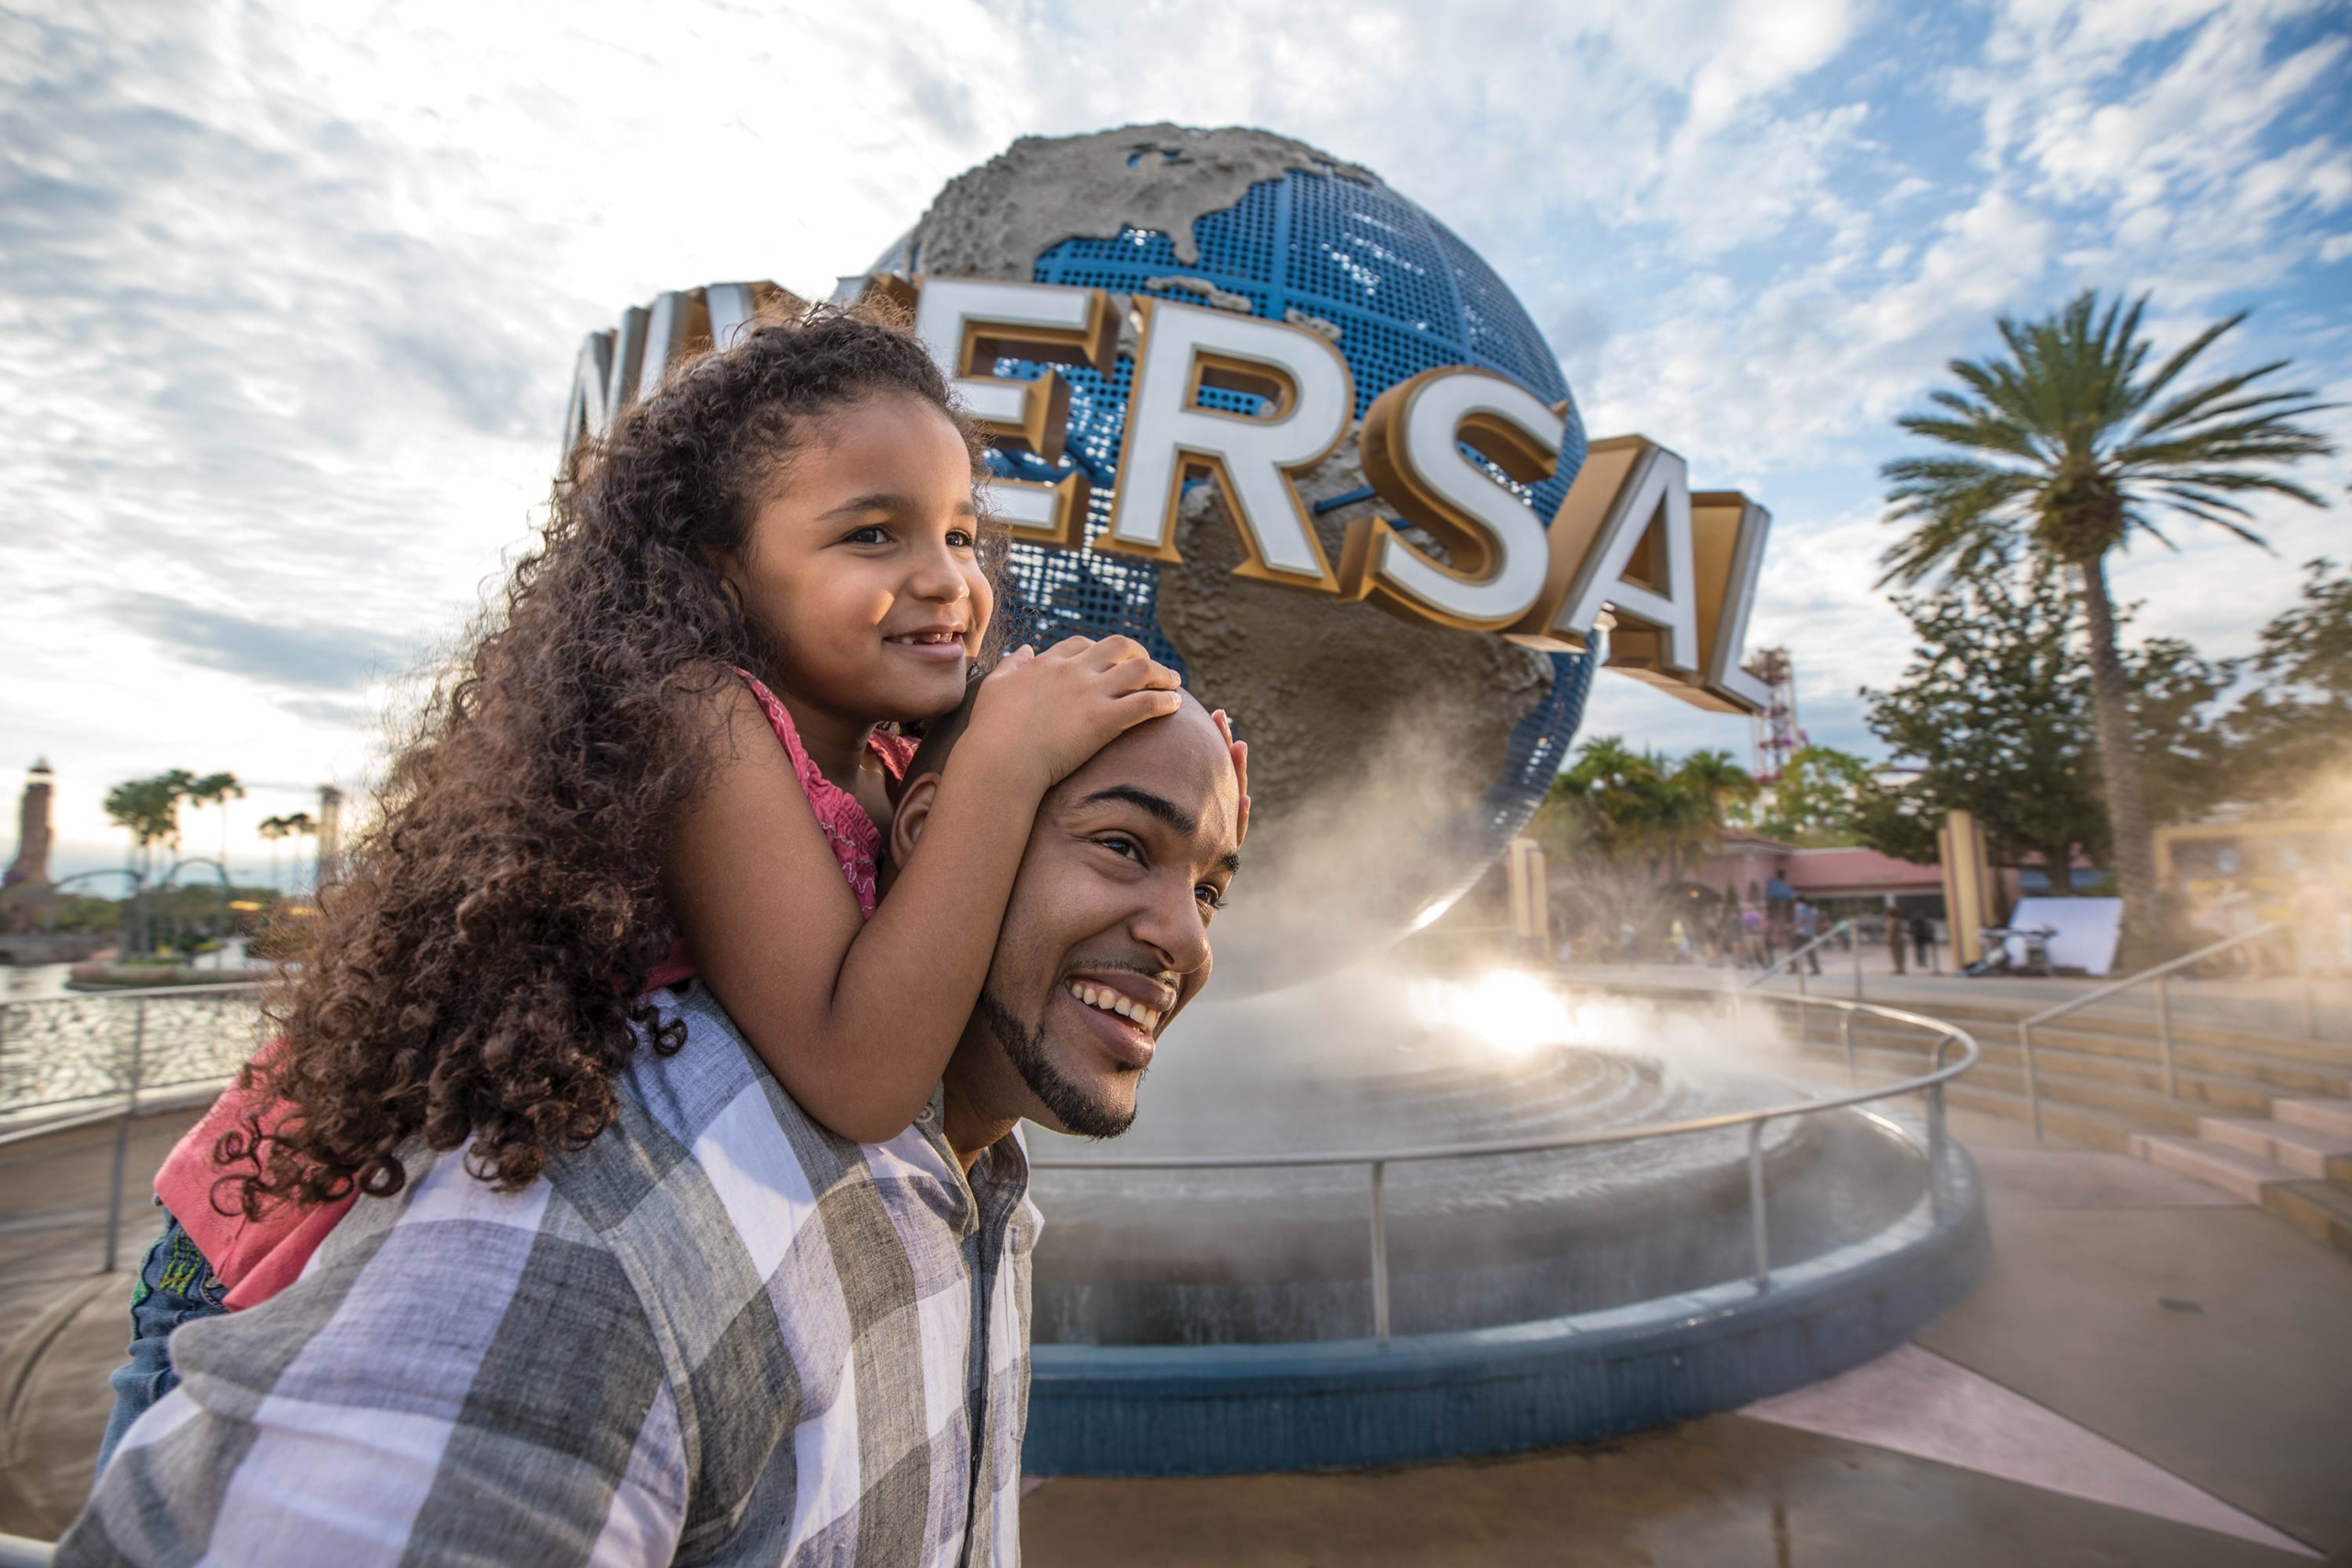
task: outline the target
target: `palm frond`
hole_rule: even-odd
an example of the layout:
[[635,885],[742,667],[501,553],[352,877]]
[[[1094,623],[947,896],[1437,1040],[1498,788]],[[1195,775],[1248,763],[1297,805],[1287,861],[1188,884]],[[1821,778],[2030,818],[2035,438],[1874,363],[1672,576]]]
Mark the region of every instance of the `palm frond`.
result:
[[[2139,387],[2139,405],[2143,408],[2155,398],[2213,343],[2245,321],[2249,312],[2241,310],[2224,319],[2211,324],[2165,361],[2148,379]],[[2267,374],[2270,367],[2256,374]]]
[[2030,461],[2041,461],[2046,456],[2028,431],[2011,423],[1983,420],[1951,420],[1924,415],[1905,415],[1897,420],[1898,426],[1909,434],[1943,442],[1950,446],[2003,453]]
[[2177,547],[2167,535],[2158,528],[2143,510],[2135,506],[2125,510],[2125,537],[2127,542],[2133,532],[2146,533],[2171,552],[2178,553]]
[[2186,483],[2167,483],[2155,486],[2156,492],[2184,510],[2204,507],[2243,517],[2251,517],[2252,513],[2247,508],[2210,489]]
[[[2181,513],[2218,527],[2234,531],[2242,529],[2243,525],[2223,514],[2224,511],[2236,513],[2240,516],[2250,516],[2242,508],[2215,506],[2209,502],[2167,496],[2165,503],[2170,510]],[[2152,523],[2142,521],[2138,525],[2151,533],[2157,533]]]
[[2164,513],[2182,514],[2267,548],[2240,498],[2261,492],[2324,506],[2315,493],[2270,469],[2335,451],[2327,437],[2299,421],[2326,408],[2309,389],[2283,389],[2269,383],[2290,362],[2272,362],[2182,389],[2182,378],[2215,343],[2245,320],[2242,312],[2207,326],[2159,362],[2143,331],[2149,296],[2106,298],[2087,289],[2038,320],[2003,314],[1995,322],[2005,352],[1948,362],[1952,383],[1928,392],[1924,409],[1900,416],[1898,428],[1943,450],[1884,463],[1887,522],[1906,526],[1905,536],[1882,554],[1880,584],[1915,586],[1936,571],[1972,573],[2011,563],[2022,548],[2079,550],[2085,539],[2121,545],[2137,533],[2174,547],[2155,519]]
[[2334,445],[2312,432],[2293,425],[2280,426],[2265,418],[2242,422],[2186,434],[2170,441],[2122,448],[2109,459],[2119,473],[2150,473],[2191,465],[2228,462],[2292,461],[2332,455]]
[[[2176,425],[2222,411],[2210,407],[2218,400],[2228,399],[2251,385],[2287,367],[2290,361],[2279,360],[2217,379],[2180,394],[2149,415],[2140,423],[2139,432],[2143,435],[2166,430]],[[2315,395],[2308,389],[2261,393],[2253,407],[2265,400],[2289,401]]]

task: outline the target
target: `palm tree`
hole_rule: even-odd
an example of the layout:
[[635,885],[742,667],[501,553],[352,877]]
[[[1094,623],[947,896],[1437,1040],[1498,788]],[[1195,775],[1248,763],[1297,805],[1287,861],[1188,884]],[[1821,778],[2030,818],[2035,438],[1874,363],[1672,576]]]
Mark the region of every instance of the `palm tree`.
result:
[[307,813],[297,813],[289,816],[273,816],[264,818],[257,826],[257,834],[272,844],[272,863],[271,886],[274,892],[283,892],[278,845],[288,837],[312,831],[311,820]]
[[221,844],[220,861],[225,876],[229,832],[227,805],[230,800],[245,798],[246,792],[233,773],[222,772],[197,777],[188,785],[185,795],[188,803],[199,807],[210,805],[220,807],[221,813]]
[[2101,304],[2091,290],[2041,321],[1998,320],[2008,356],[1949,363],[1965,389],[1931,392],[1937,410],[1900,418],[1903,430],[1960,450],[1956,455],[1901,458],[1884,466],[1891,523],[1912,525],[1907,536],[1883,553],[1881,582],[1912,586],[1939,570],[1960,577],[2003,566],[2028,550],[2070,571],[2082,604],[2106,805],[2128,937],[2144,952],[2158,931],[2153,853],[2105,561],[2142,532],[2171,548],[2154,518],[2177,512],[2262,547],[2242,498],[2267,492],[2324,507],[2320,497],[2269,469],[2334,451],[2330,442],[2295,420],[2323,408],[2310,390],[2258,388],[2290,362],[2281,359],[2180,390],[2173,386],[2202,352],[2245,318],[2243,311],[2211,325],[2144,375],[2153,346],[2139,332],[2147,299]]
[[131,945],[137,953],[148,950],[151,935],[148,913],[148,886],[153,879],[153,849],[158,843],[176,848],[180,840],[179,808],[193,780],[184,770],[174,770],[153,777],[125,782],[111,788],[102,801],[108,818],[131,834],[134,853],[128,869],[133,884],[136,929]]
[[1727,806],[1756,794],[1756,782],[1722,751],[1702,750],[1671,767],[1654,750],[1634,751],[1617,736],[1601,736],[1587,741],[1572,764],[1555,779],[1535,830],[1548,839],[1591,903],[1613,919],[1631,919],[1635,925],[1651,923],[1666,896],[1713,852],[1721,838]]
[[1714,813],[1718,825],[1733,807],[1752,801],[1762,788],[1757,780],[1735,761],[1730,752],[1718,749],[1703,749],[1690,753],[1678,765],[1672,777],[1680,786],[1703,799]]
[[[283,892],[286,888],[277,888],[277,842],[281,840],[305,840],[318,832],[318,825],[308,811],[298,811],[290,816],[267,816],[261,819],[261,837],[270,841],[270,886]],[[301,864],[293,869],[301,872]]]

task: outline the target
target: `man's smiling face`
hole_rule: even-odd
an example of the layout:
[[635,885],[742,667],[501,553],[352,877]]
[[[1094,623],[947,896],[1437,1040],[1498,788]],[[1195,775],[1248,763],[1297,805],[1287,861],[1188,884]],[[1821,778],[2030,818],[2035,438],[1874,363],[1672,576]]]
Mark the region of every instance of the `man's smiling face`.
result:
[[1169,1021],[1199,992],[1211,972],[1210,922],[1238,866],[1238,786],[1227,744],[1205,711],[1190,699],[1175,715],[1146,722],[1107,747],[1046,797],[1029,840],[978,1008],[948,1073],[950,1089],[985,1114],[1025,1116],[1058,1131],[1091,1136],[1115,1136],[1134,1121],[1137,1085]]

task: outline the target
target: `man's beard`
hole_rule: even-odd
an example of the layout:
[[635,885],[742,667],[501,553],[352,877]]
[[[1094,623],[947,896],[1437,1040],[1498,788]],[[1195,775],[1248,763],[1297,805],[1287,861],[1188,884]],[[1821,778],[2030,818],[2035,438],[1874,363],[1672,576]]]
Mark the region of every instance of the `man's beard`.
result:
[[[1127,1130],[1136,1117],[1136,1105],[1115,1108],[1090,1096],[1080,1085],[1063,1074],[1047,1055],[1042,1024],[1026,1026],[1004,1005],[984,990],[978,1003],[980,1014],[1002,1045],[1010,1062],[1032,1091],[1069,1134],[1094,1138],[1114,1138]],[[1121,1072],[1139,1070],[1121,1066]]]

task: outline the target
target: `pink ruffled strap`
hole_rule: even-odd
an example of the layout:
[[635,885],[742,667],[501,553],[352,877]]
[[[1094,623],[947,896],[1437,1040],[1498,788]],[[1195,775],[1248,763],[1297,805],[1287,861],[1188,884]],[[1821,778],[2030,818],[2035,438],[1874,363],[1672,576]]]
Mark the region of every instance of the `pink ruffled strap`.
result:
[[[756,677],[739,670],[789,756],[819,824],[832,845],[842,874],[856,897],[863,916],[871,918],[878,900],[876,883],[881,832],[854,796],[828,779],[807,753],[790,715],[779,699]],[[870,736],[868,743],[894,778],[901,775],[911,750],[901,737]],[[897,748],[879,744],[887,739],[898,742]]]
[[[792,762],[804,794],[865,918],[872,917],[878,902],[877,866],[881,847],[881,833],[854,795],[828,780],[808,754],[787,709],[770,689],[750,672],[737,669]],[[901,736],[878,732],[869,736],[868,744],[894,780],[903,778],[914,754],[915,743]],[[647,990],[675,985],[694,977],[697,972],[682,939],[649,977]]]

